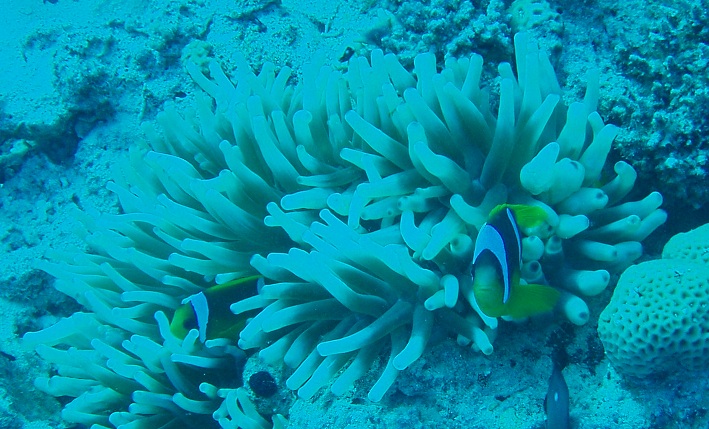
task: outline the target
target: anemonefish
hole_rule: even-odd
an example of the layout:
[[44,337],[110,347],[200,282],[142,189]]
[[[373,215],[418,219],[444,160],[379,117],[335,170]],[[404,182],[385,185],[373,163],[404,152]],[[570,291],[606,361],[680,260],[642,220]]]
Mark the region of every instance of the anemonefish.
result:
[[191,329],[197,329],[201,343],[214,338],[232,338],[236,339],[245,325],[248,318],[253,316],[252,311],[236,315],[230,311],[230,304],[258,294],[259,285],[263,283],[263,276],[249,276],[207,288],[203,291],[184,299],[181,306],[176,309],[170,325],[170,331],[177,337],[183,339]]
[[542,208],[534,206],[502,204],[496,207],[491,211],[488,221],[481,228],[476,239],[472,263],[473,291],[475,300],[479,308],[486,316],[493,317],[508,316],[514,318],[522,318],[552,310],[559,298],[560,293],[550,286],[533,284],[520,285],[520,273],[522,261],[522,244],[520,228],[532,228],[540,225],[546,218],[546,214]]

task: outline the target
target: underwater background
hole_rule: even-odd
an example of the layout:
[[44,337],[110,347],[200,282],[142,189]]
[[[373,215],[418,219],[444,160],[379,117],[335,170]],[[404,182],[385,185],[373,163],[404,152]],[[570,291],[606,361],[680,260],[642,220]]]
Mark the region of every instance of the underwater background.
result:
[[[0,429],[73,427],[59,417],[67,397],[54,398],[36,389],[33,379],[53,374],[54,369],[21,342],[23,334],[43,329],[81,309],[78,303],[53,288],[54,277],[37,268],[49,249],[82,250],[87,246],[76,231],[80,229],[79,210],[119,213],[117,197],[105,187],[118,160],[127,159],[130,146],[146,138],[141,123],[153,123],[167,101],[180,109],[193,103],[197,89],[184,65],[185,57],[215,57],[226,69],[240,53],[255,71],[266,62],[294,69],[294,82],[309,62],[343,67],[352,55],[367,56],[374,48],[397,55],[402,65],[411,70],[417,53],[432,52],[441,66],[448,56],[465,57],[477,52],[484,60],[482,83],[495,88],[498,63],[514,61],[513,36],[523,30],[549,54],[566,99],[582,100],[588,71],[601,70],[598,110],[605,122],[620,127],[608,160],[625,160],[637,170],[636,191],[643,196],[659,190],[669,220],[644,241],[643,260],[657,259],[669,237],[707,223],[709,155],[709,2],[705,1],[414,1],[240,0],[233,1],[61,0],[28,1],[4,0],[0,17],[0,235],[3,249],[0,274]],[[623,378],[608,361],[597,332],[597,320],[614,291],[612,287],[587,300],[591,320],[581,327],[560,320],[501,325],[490,357],[457,344],[454,338],[433,338],[423,356],[399,375],[395,384],[379,403],[360,396],[333,396],[325,389],[312,400],[296,400],[274,370],[279,390],[266,407],[287,417],[292,428],[376,428],[543,428],[545,423],[544,400],[552,371],[552,354],[563,348],[568,362],[563,372],[569,389],[571,428],[709,428],[709,378],[702,371],[634,380]]]

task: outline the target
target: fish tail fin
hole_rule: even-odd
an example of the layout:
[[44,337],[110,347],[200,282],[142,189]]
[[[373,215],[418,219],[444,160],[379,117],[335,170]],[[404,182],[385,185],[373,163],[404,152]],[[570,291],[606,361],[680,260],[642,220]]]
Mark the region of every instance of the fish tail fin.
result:
[[514,287],[510,294],[510,299],[507,303],[508,313],[512,318],[523,318],[550,311],[554,308],[560,297],[560,292],[552,287],[544,285],[534,284],[518,285]]

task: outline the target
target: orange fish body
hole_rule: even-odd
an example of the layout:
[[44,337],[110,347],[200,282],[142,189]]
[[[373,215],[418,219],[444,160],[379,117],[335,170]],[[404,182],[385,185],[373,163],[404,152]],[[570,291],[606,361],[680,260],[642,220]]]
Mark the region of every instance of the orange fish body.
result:
[[521,258],[522,244],[519,226],[529,228],[540,225],[546,218],[546,213],[540,207],[506,204],[495,207],[491,212],[488,222],[482,226],[476,239],[472,268],[474,297],[479,308],[486,316],[493,317],[508,316],[514,318],[522,318],[552,310],[559,298],[560,294],[556,289],[546,285],[528,284],[524,285],[520,284]]
[[254,312],[248,312],[244,314],[236,315],[230,311],[230,304],[255,295],[263,280],[261,276],[256,275],[237,279],[223,284],[213,286],[183,300],[181,305],[175,311],[170,326],[171,332],[177,337],[183,339],[191,329],[196,329],[199,334],[199,338],[201,342],[217,338],[238,338],[240,331],[245,326],[247,318],[252,317]]

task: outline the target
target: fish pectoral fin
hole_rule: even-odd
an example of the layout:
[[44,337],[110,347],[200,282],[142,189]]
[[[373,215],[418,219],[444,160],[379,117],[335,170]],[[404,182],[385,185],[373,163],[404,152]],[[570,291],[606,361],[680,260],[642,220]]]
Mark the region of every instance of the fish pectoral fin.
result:
[[526,285],[517,285],[512,288],[510,300],[507,303],[508,315],[514,318],[523,318],[550,311],[554,308],[560,297],[560,292],[554,288],[546,285],[530,284]]

